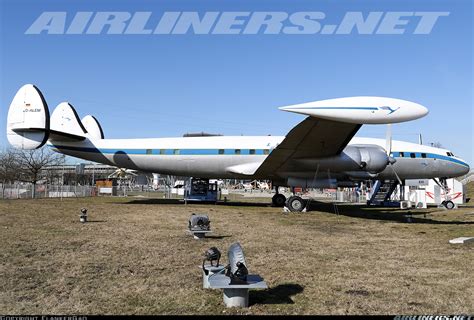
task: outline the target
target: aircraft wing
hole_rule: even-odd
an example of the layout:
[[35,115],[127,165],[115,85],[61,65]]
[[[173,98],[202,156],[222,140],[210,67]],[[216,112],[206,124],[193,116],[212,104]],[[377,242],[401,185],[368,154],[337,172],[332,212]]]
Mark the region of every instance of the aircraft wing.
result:
[[362,125],[315,118],[313,117],[308,117],[301,122],[290,131],[282,142],[274,149],[257,170],[254,174],[259,175],[271,176],[287,166],[288,162],[294,159],[317,158],[339,155]]
[[291,130],[285,138],[270,154],[255,172],[255,175],[271,177],[291,166],[291,160],[309,158],[318,158],[339,155],[363,124],[385,124],[403,122],[416,119],[424,116],[429,112],[426,108],[416,103],[404,100],[384,97],[362,97],[352,97],[324,100],[279,108],[282,110],[302,114],[309,116]]

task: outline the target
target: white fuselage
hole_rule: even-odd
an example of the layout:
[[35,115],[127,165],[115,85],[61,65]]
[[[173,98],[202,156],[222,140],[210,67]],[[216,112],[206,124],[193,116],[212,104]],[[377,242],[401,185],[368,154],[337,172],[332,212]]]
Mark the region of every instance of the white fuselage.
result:
[[[102,139],[73,142],[49,143],[49,146],[59,152],[76,157],[106,164],[148,172],[173,175],[209,178],[246,178],[275,179],[270,177],[250,175],[241,173],[247,171],[252,172],[262,164],[265,159],[284,138],[283,136],[215,136],[209,137],[164,138],[148,139]],[[452,155],[448,150],[400,141],[392,141],[392,156],[397,160],[393,167],[401,179],[420,179],[440,177],[454,177],[462,175],[469,171],[469,165],[462,160]],[[315,178],[315,168],[304,167],[294,172],[275,172],[276,176],[284,180],[290,177]],[[347,179],[339,164],[335,161],[330,165],[325,167],[323,172],[317,172],[318,178],[324,178],[327,173],[340,180]],[[362,138],[354,137],[348,145],[375,145],[385,148],[386,141],[382,139]],[[385,179],[396,179],[392,169],[386,168],[378,177]],[[316,163],[321,159],[313,159]]]

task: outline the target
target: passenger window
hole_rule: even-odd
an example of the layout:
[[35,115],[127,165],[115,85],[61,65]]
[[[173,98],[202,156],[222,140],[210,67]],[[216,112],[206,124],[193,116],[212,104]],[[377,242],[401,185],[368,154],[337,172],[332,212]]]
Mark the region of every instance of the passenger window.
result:
[[224,153],[224,149],[219,149],[218,152],[219,155],[223,155]]
[[414,153],[410,153],[410,157],[412,158],[416,158],[416,154]]
[[427,158],[427,154],[425,153],[423,153],[421,154],[422,158]]
[[173,152],[174,155],[179,155],[180,153],[180,149],[174,149]]
[[255,155],[256,151],[255,149],[250,149],[249,152],[250,155]]
[[235,149],[235,154],[240,155],[241,154],[241,150],[239,149]]
[[404,158],[402,157],[404,157],[404,152],[400,152],[400,157]]
[[263,151],[264,155],[268,155],[269,153],[269,149],[264,149]]
[[146,154],[152,154],[152,149],[146,149]]
[[164,155],[166,150],[167,149],[160,149],[160,155]]

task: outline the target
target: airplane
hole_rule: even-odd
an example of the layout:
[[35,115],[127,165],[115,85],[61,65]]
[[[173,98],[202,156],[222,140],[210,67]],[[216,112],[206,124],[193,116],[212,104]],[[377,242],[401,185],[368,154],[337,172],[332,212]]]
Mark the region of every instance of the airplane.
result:
[[[288,198],[278,192],[278,187],[329,188],[342,187],[355,187],[360,181],[373,180],[391,180],[403,185],[406,179],[445,179],[461,176],[469,172],[470,168],[466,162],[453,154],[450,150],[401,141],[392,141],[391,124],[418,119],[428,114],[428,109],[417,103],[400,99],[381,97],[356,97],[338,98],[280,107],[284,111],[301,114],[307,116],[285,136],[225,136],[129,139],[106,139],[98,120],[89,114],[81,120],[73,106],[67,102],[60,103],[50,116],[47,103],[41,91],[33,84],[26,84],[18,90],[9,108],[7,120],[7,139],[13,147],[27,149],[39,148],[46,144],[55,151],[71,156],[114,166],[146,172],[211,179],[248,179],[271,180],[276,192],[272,199],[274,206],[286,206],[292,211],[303,211],[306,202],[296,194]],[[354,136],[364,124],[388,124],[387,139],[360,138]]]

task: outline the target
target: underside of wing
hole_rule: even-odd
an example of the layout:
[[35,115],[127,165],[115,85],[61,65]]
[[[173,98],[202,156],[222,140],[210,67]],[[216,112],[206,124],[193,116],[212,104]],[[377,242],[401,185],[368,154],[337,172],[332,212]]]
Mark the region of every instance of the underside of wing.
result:
[[362,125],[356,124],[339,122],[308,117],[291,130],[286,137],[271,153],[257,170],[255,174],[258,176],[267,176],[272,177],[279,171],[284,171],[291,167],[291,160],[319,158],[334,156],[342,152],[342,151]]

